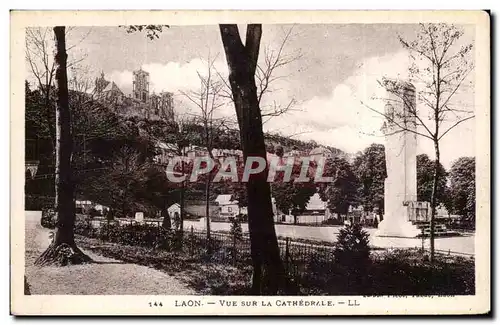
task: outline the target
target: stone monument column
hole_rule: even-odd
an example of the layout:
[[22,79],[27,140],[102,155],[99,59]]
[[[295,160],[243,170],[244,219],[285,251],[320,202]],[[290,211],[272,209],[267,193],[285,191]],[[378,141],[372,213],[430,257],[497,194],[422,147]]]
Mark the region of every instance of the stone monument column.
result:
[[409,221],[409,202],[416,201],[417,197],[416,159],[417,141],[416,134],[410,131],[416,129],[416,118],[407,112],[414,109],[416,104],[415,87],[410,83],[392,79],[388,84],[390,88],[386,94],[385,114],[392,117],[386,120],[383,129],[385,136],[385,153],[387,173],[384,189],[384,219],[378,226],[377,236],[398,237],[417,237],[421,231]]

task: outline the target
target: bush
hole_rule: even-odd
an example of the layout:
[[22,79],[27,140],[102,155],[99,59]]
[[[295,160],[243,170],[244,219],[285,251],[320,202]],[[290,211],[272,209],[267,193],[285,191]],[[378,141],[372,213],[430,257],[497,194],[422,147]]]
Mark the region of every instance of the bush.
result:
[[99,228],[92,227],[91,221],[78,221],[75,225],[75,233],[84,236],[97,238],[108,241],[125,245],[146,247],[151,248],[160,248],[169,249],[176,246],[174,245],[178,238],[174,232],[160,227],[144,224],[129,224],[121,226],[118,222],[114,221],[102,222]]
[[55,199],[56,198],[52,197],[37,195],[32,195],[29,194],[25,195],[25,210],[31,211],[29,210],[38,211],[48,209],[53,207],[54,205]]
[[322,222],[322,224],[327,225],[343,225],[343,223],[340,219],[334,218],[330,218],[325,220]]
[[81,221],[77,220],[75,224],[74,231],[74,233],[80,235],[93,238],[97,236],[97,230],[93,228],[91,223],[90,220],[83,220]]
[[356,223],[352,223],[341,229],[336,242],[333,254],[335,263],[339,271],[343,276],[346,282],[347,287],[354,292],[361,290],[367,283],[368,279],[367,275],[369,267],[371,263],[370,257],[369,236],[367,232],[363,230],[361,225]]
[[42,212],[41,223],[42,227],[46,228],[53,229],[55,228],[56,214],[54,209],[43,209]]
[[238,241],[242,240],[243,236],[242,228],[241,225],[241,221],[239,217],[235,217],[230,219],[231,223],[230,228],[230,233],[232,237],[233,238]]
[[174,213],[174,215],[172,225],[175,231],[176,229],[176,231],[180,230],[180,215],[178,213]]
[[341,229],[338,236],[334,251],[334,256],[335,262],[349,267],[367,265],[370,260],[369,235],[365,230],[363,230],[361,225],[356,223],[348,225]]
[[96,208],[91,208],[88,213],[90,217],[102,216],[101,211],[94,209]]
[[444,257],[437,255],[434,264],[429,263],[427,256],[415,250],[407,249],[398,249],[383,253],[373,264],[370,271],[374,281],[372,294],[383,295],[391,294],[420,295],[426,295],[441,294],[439,295],[475,294],[475,269],[474,260],[455,256]]

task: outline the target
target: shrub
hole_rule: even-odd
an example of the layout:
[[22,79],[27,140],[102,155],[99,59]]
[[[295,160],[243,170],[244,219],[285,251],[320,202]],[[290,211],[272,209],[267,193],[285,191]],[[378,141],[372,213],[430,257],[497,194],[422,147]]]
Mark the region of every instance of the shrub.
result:
[[42,227],[46,228],[53,229],[55,228],[56,216],[55,210],[53,209],[43,209],[42,212],[41,223]]
[[437,255],[434,264],[429,263],[427,256],[415,250],[407,249],[396,249],[384,253],[372,264],[371,273],[376,282],[372,294],[384,295],[387,294],[401,294],[424,295],[441,294],[439,295],[475,294],[475,269],[474,260],[460,257],[444,257]]
[[90,217],[92,217],[101,216],[101,211],[94,209],[96,208],[91,208],[88,213]]
[[39,211],[41,210],[48,209],[54,206],[55,199],[56,198],[47,196],[35,195],[26,194],[25,197],[25,210],[32,210]]
[[231,218],[230,233],[232,237],[233,238],[237,241],[238,241],[242,240],[243,236],[242,228],[241,225],[241,221],[239,217],[234,217],[236,218]]
[[90,220],[77,220],[76,224],[75,222],[74,233],[76,234],[92,238],[97,236],[96,231],[92,226]]
[[114,219],[114,214],[110,209],[106,208],[104,208],[102,214],[105,219],[109,221],[115,220]]
[[178,231],[180,228],[180,215],[178,213],[174,213],[173,224],[172,223],[174,230]]
[[369,280],[367,276],[371,262],[370,258],[369,237],[368,233],[362,229],[361,225],[356,223],[352,223],[341,229],[337,239],[333,254],[335,264],[337,265],[337,269],[344,278],[348,291],[357,292],[367,285]]
[[363,230],[361,224],[353,223],[342,228],[338,236],[334,251],[334,256],[335,262],[341,265],[349,266],[366,265],[370,260],[369,235],[365,230]]
[[321,223],[323,224],[326,225],[341,225],[344,223],[339,219],[334,218],[330,218],[325,220]]

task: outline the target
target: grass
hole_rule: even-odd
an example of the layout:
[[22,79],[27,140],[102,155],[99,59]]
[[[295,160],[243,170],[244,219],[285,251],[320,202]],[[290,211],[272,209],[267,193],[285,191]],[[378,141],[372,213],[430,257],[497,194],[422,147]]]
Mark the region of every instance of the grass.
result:
[[[370,261],[361,272],[337,265],[332,260],[324,259],[320,253],[297,264],[297,276],[292,279],[299,288],[300,295],[420,295],[449,294],[457,295],[474,294],[474,259],[455,256],[440,256],[433,267],[428,261],[428,256],[412,248],[373,253]],[[105,242],[77,235],[78,246],[104,256],[120,259],[126,262],[152,267],[168,274],[202,295],[248,295],[252,271],[249,261],[240,261],[234,266],[203,253],[191,257],[184,252],[177,252]]]
[[132,263],[147,266],[166,273],[179,281],[200,295],[244,295],[248,294],[248,287],[251,277],[251,266],[235,267],[225,264],[213,263],[209,263],[205,260],[199,259],[194,259],[185,254],[160,250],[154,250],[150,248],[126,245],[115,243],[103,242],[98,239],[89,238],[78,235],[76,237],[78,246],[84,249],[106,257],[119,259],[127,263]]

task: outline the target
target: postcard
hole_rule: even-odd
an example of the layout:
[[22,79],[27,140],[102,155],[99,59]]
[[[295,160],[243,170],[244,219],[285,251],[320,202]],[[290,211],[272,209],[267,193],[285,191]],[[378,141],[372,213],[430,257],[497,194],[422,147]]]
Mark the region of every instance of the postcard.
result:
[[430,315],[481,314],[490,313],[490,17],[486,11],[15,11],[11,11],[10,71],[11,85],[11,314],[16,315]]

